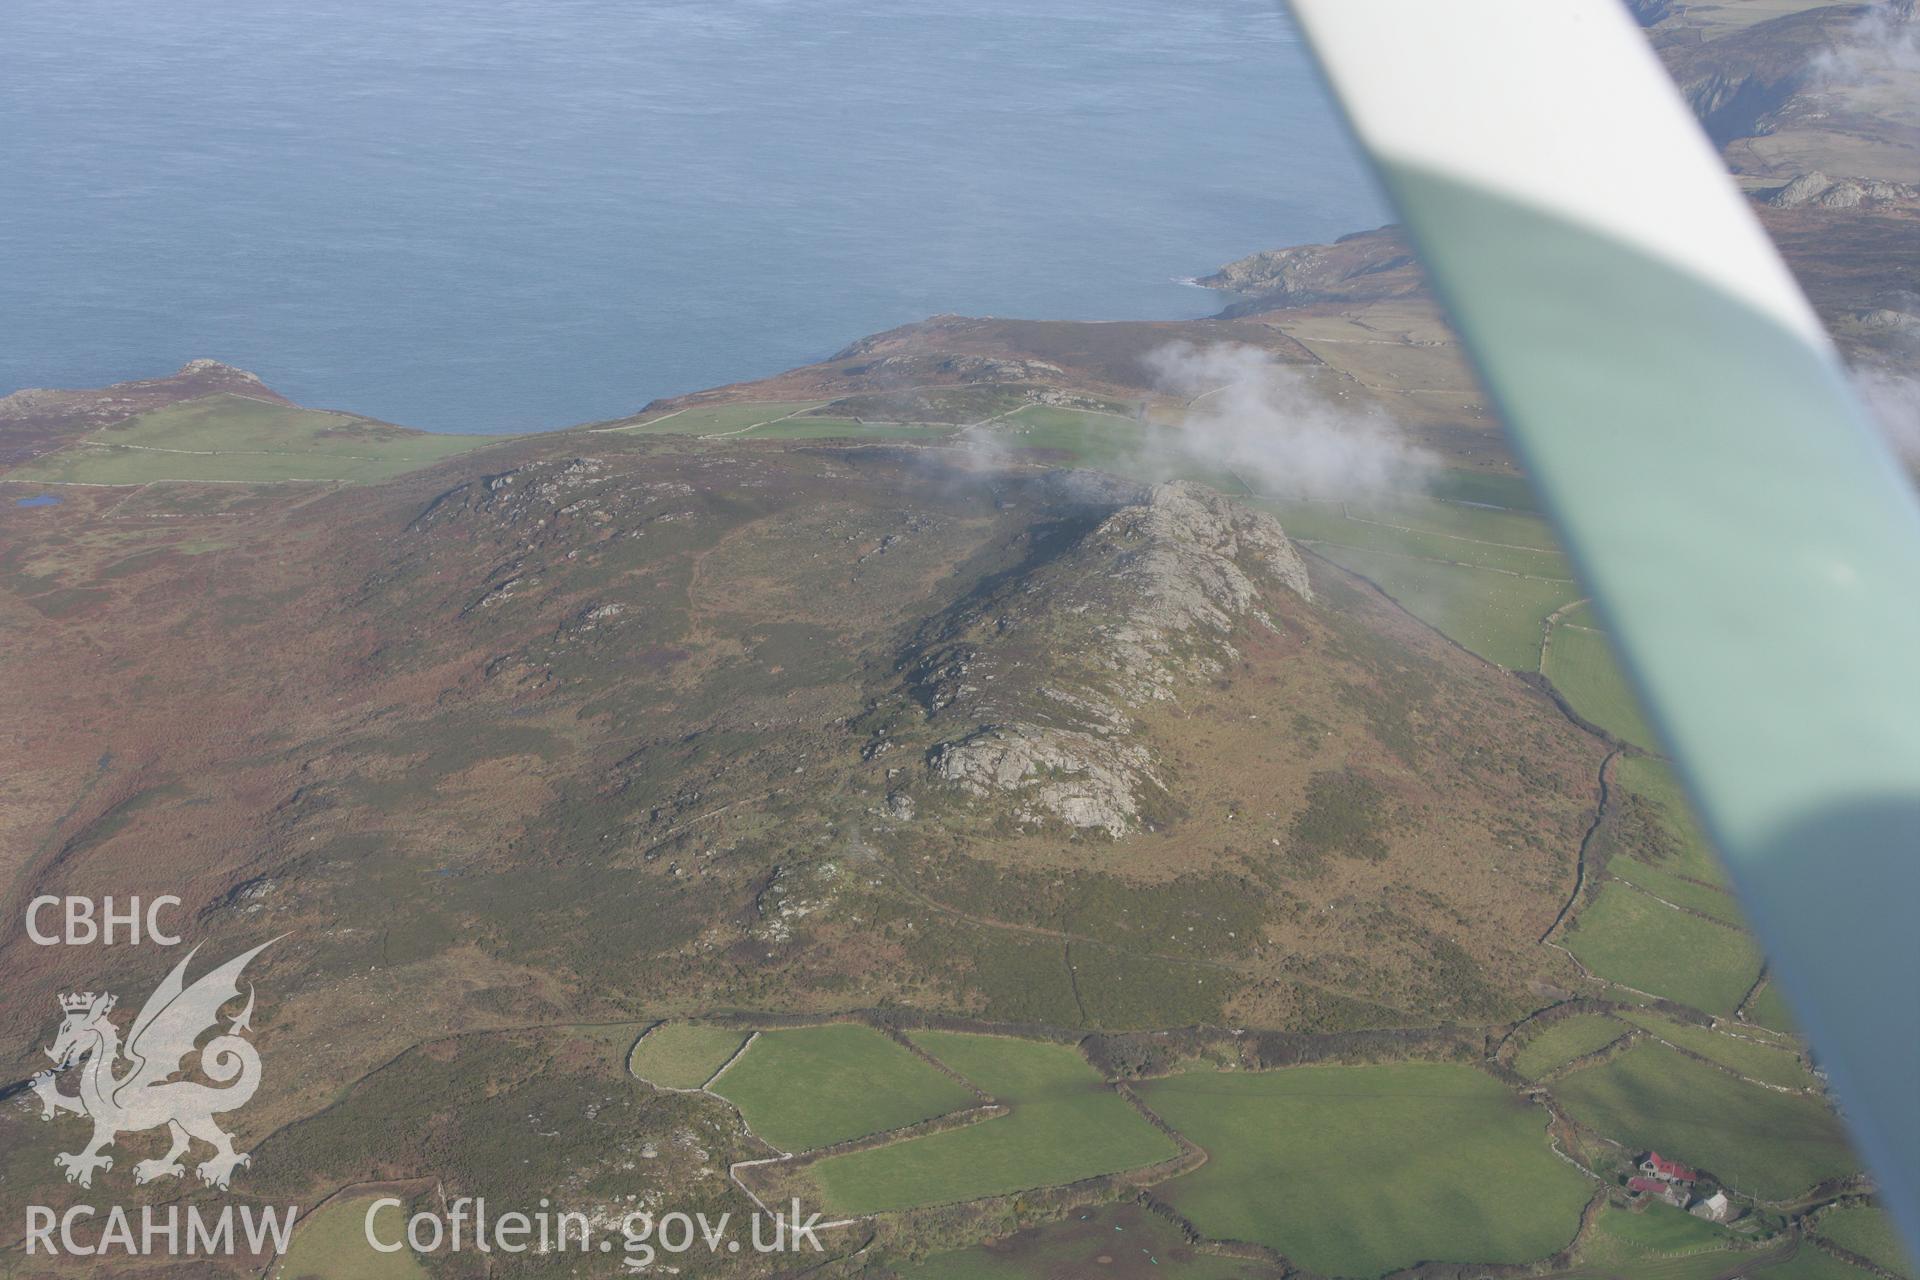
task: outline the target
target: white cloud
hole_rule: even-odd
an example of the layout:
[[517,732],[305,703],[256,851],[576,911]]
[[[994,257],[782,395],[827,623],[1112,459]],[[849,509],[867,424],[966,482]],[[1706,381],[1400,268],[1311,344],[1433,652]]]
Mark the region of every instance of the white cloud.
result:
[[1362,413],[1331,402],[1308,385],[1300,371],[1256,347],[1228,343],[1203,347],[1180,341],[1152,352],[1146,360],[1161,389],[1190,400],[1182,424],[1159,443],[1203,465],[1234,470],[1246,484],[1264,494],[1333,498],[1356,496],[1370,490],[1419,488],[1435,463],[1432,456],[1405,443],[1392,423],[1379,414]]
[[1920,464],[1920,378],[1883,369],[1865,368],[1854,371],[1854,383],[1860,396],[1898,454],[1908,462]]

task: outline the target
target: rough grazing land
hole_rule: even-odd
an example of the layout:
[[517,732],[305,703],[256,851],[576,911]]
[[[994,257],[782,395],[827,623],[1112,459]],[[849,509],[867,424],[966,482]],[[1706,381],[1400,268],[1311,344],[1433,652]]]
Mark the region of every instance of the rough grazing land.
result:
[[924,1262],[902,1268],[903,1280],[1062,1280],[1066,1277],[1097,1276],[1104,1280],[1150,1280],[1170,1276],[1183,1280],[1274,1280],[1281,1272],[1261,1262],[1207,1254],[1188,1244],[1174,1224],[1132,1203],[1076,1210],[1063,1220],[1025,1229],[987,1245],[930,1256]]
[[1422,1260],[1520,1263],[1544,1257],[1570,1242],[1593,1184],[1548,1149],[1545,1113],[1473,1068],[1439,1063],[1357,1067],[1304,1067],[1257,1074],[1189,1073],[1147,1083],[1141,1094],[1168,1123],[1209,1151],[1207,1164],[1157,1190],[1209,1237],[1257,1242],[1278,1249],[1301,1266],[1334,1276],[1372,1276]]

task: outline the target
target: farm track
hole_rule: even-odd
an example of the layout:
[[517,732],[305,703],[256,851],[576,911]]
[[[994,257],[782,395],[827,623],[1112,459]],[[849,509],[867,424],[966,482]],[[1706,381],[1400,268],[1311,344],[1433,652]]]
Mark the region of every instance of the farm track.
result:
[[91,447],[107,449],[125,449],[149,452],[195,456],[280,456],[310,459],[317,456],[332,459],[382,461],[378,457],[371,455],[320,453],[309,451],[253,449],[193,450],[115,442],[86,440],[76,443]]

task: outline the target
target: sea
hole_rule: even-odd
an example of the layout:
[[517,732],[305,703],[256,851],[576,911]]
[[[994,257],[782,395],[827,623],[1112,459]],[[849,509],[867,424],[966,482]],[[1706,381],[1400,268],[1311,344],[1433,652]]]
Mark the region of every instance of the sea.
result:
[[1223,303],[1189,281],[1253,250],[1327,238],[1384,222],[1385,209],[1283,9],[1267,0],[391,0],[4,0],[0,19],[0,387],[87,386],[162,374],[201,356],[245,367],[297,401],[436,430],[504,433],[625,415],[653,398],[764,375],[826,356],[859,336],[940,313],[1093,320],[1200,317]]

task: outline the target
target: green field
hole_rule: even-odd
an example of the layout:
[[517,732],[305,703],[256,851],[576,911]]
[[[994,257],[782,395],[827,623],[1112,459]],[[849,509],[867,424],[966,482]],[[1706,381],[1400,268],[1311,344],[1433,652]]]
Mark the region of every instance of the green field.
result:
[[1555,622],[1548,651],[1546,675],[1578,715],[1623,741],[1657,751],[1658,744],[1623,673],[1616,662],[1605,632],[1562,621]]
[[1770,1200],[1783,1200],[1802,1193],[1821,1181],[1855,1173],[1859,1167],[1836,1117],[1815,1097],[1779,1093],[1744,1082],[1658,1044],[1644,1043],[1602,1065],[1578,1071],[1555,1082],[1552,1093],[1574,1119],[1631,1150],[1655,1149],[1707,1171],[1741,1192]]
[[736,1052],[748,1034],[740,1030],[686,1023],[663,1023],[644,1034],[635,1044],[629,1058],[629,1069],[633,1075],[652,1084],[675,1089],[698,1089]]
[[872,1028],[848,1023],[763,1032],[712,1088],[739,1108],[754,1132],[783,1151],[800,1152],[899,1127],[978,1104],[965,1087]]
[[1674,909],[1619,881],[1606,881],[1564,936],[1564,944],[1597,977],[1713,1013],[1730,1015],[1756,980],[1762,960],[1752,941],[1741,931]]
[[855,1214],[969,1200],[1069,1182],[1161,1161],[1177,1154],[1177,1147],[1102,1082],[1075,1050],[1066,1046],[978,1034],[927,1031],[913,1034],[913,1041],[1012,1109],[1010,1113],[964,1127],[823,1160],[810,1171],[833,1212]]
[[1597,1051],[1628,1033],[1629,1028],[1605,1014],[1579,1014],[1547,1024],[1526,1038],[1512,1057],[1513,1070],[1536,1080],[1576,1059]]
[[1208,1237],[1263,1243],[1325,1275],[1370,1276],[1420,1261],[1518,1263],[1539,1259],[1570,1243],[1594,1184],[1552,1153],[1545,1133],[1546,1115],[1476,1069],[1452,1064],[1408,1063],[1382,1066],[1304,1067],[1261,1073],[1195,1072],[1147,1082],[1142,1096],[1168,1123],[1208,1151],[1207,1164],[1158,1188],[1159,1193]]
[[[1432,480],[1433,496],[1385,495],[1363,502],[1330,503],[1281,500],[1261,503],[1280,517],[1289,534],[1334,562],[1370,579],[1405,609],[1471,651],[1510,669],[1537,671],[1545,619],[1581,594],[1548,522],[1534,508],[1522,480],[1446,470]],[[1490,499],[1505,499],[1498,506],[1482,505]]]
[[701,406],[653,416],[640,421],[597,430],[637,434],[680,434],[706,436],[741,433],[763,423],[801,413],[827,403],[822,401],[790,401],[786,402],[738,402]]
[[1575,1267],[1565,1274],[1571,1280],[1591,1280],[1603,1276],[1610,1280],[1721,1280],[1729,1275],[1770,1273],[1746,1260],[1757,1255],[1729,1248],[1733,1237],[1724,1229],[1665,1205],[1653,1204],[1634,1211],[1610,1206],[1602,1211],[1593,1230],[1584,1241]]
[[1575,582],[1536,579],[1390,553],[1322,544],[1313,547],[1328,559],[1371,580],[1400,605],[1468,650],[1512,670],[1537,670],[1542,632],[1547,615],[1581,594]]
[[503,439],[497,436],[457,435],[412,431],[343,414],[278,405],[231,394],[222,394],[168,406],[93,432],[79,441],[7,472],[6,479],[32,482],[130,485],[161,481],[238,482],[332,481],[363,482],[385,479]]
[[766,423],[740,433],[740,438],[798,440],[852,438],[875,439],[942,440],[952,437],[953,427],[941,424],[919,423],[868,423],[844,418],[803,416]]
[[1869,1280],[1871,1273],[1846,1263],[1828,1254],[1810,1242],[1805,1242],[1791,1259],[1755,1272],[1763,1280]]
[[1385,519],[1419,529],[1453,535],[1483,543],[1512,545],[1560,554],[1560,545],[1549,521],[1535,509],[1505,509],[1446,499],[1451,476],[1462,474],[1450,471],[1434,478],[1429,487],[1430,497],[1399,496],[1388,502],[1352,503],[1352,513],[1370,518]]
[[1793,1033],[1795,1028],[1790,1011],[1777,982],[1770,978],[1766,986],[1761,989],[1746,1011],[1749,1020],[1761,1027],[1781,1032]]
[[1911,1279],[1918,1274],[1899,1237],[1891,1219],[1883,1210],[1865,1205],[1851,1205],[1823,1212],[1814,1226],[1815,1234],[1886,1269]]
[[1278,500],[1265,503],[1281,520],[1291,537],[1354,548],[1395,552],[1465,565],[1549,578],[1572,579],[1572,571],[1539,517],[1516,513],[1494,512],[1409,497],[1399,500],[1384,498],[1372,503]]
[[1674,1021],[1644,1010],[1623,1011],[1621,1016],[1673,1045],[1725,1066],[1749,1078],[1769,1084],[1798,1089],[1811,1088],[1815,1082],[1792,1049],[1762,1043],[1750,1036],[1736,1036],[1727,1032]]
[[1142,429],[1142,422],[1135,415],[1115,409],[1111,411],[1091,410],[1044,404],[1032,404],[1016,410],[1001,421],[1039,430],[1070,429],[1094,432],[1136,432]]
[[1730,1237],[1726,1229],[1671,1206],[1654,1203],[1634,1211],[1610,1208],[1603,1213],[1597,1225],[1597,1233],[1638,1252],[1660,1254],[1687,1253],[1724,1248]]
[[1492,473],[1454,468],[1445,468],[1429,477],[1428,489],[1438,499],[1457,505],[1538,515],[1543,509],[1529,479],[1522,475]]
[[1196,480],[1235,496],[1246,495],[1246,486],[1224,467],[1206,464],[1179,446],[1176,434],[1119,415],[1035,405],[988,424],[969,436],[1009,450],[1033,451],[1032,455],[1056,465],[1085,467],[1105,471],[1144,482],[1156,482],[1180,478]]
[[1745,929],[1745,918],[1737,899],[1729,892],[1702,884],[1693,879],[1681,876],[1636,857],[1618,857],[1606,864],[1610,874],[1643,891],[1737,929]]
[[[365,1216],[370,1205],[379,1197],[368,1195],[333,1199],[311,1216],[300,1218],[286,1255],[271,1269],[272,1280],[425,1280],[427,1273],[410,1249],[387,1254],[370,1248],[365,1239]],[[376,1221],[379,1237],[389,1242],[403,1235],[407,1210],[388,1207]]]

